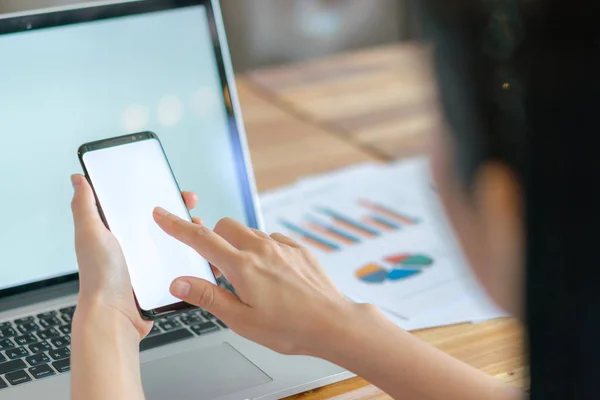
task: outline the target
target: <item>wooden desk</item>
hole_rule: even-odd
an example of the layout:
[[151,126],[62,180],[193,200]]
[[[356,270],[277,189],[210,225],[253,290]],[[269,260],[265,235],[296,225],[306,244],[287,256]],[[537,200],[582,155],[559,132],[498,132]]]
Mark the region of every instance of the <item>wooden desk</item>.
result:
[[[382,161],[423,153],[428,134],[439,124],[435,98],[435,89],[429,68],[427,50],[415,44],[407,44],[377,48],[294,65],[259,70],[238,78],[238,87],[245,119],[259,190],[268,189],[292,182],[300,176],[318,173],[355,163],[377,160]],[[413,332],[417,336],[457,358],[498,378],[521,387],[527,387],[527,373],[523,359],[523,334],[517,323],[510,319],[499,319],[478,324],[464,324]],[[296,396],[290,399],[389,399],[386,395],[360,378],[356,378]]]
[[427,135],[436,128],[438,121],[435,85],[431,75],[429,52],[420,45],[406,44],[382,47],[351,53],[347,53],[306,63],[259,70],[248,74],[248,79],[274,101],[298,115],[316,123],[374,154],[390,158],[394,158],[423,153]]
[[237,81],[238,91],[241,102],[253,164],[259,190],[265,190],[292,183],[301,176],[321,173],[353,164],[376,160],[371,155],[322,129],[273,104],[242,77]]

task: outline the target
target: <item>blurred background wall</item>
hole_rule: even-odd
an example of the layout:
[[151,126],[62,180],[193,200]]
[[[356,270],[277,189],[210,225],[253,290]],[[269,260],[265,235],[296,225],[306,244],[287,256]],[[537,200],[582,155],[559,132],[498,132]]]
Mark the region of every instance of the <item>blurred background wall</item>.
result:
[[[341,51],[389,43],[409,38],[411,33],[409,13],[402,0],[221,0],[224,18],[234,64],[238,72],[259,67],[313,58]],[[4,13],[81,2],[76,0],[0,0],[0,13]]]

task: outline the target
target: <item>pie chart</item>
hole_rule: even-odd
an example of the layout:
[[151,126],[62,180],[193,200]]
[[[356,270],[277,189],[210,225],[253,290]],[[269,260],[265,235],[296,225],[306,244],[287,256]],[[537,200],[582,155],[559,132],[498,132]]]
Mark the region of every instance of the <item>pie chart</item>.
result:
[[360,280],[366,283],[381,283],[387,279],[389,271],[377,264],[373,263],[365,266],[356,271],[355,276]]
[[433,263],[433,259],[427,256],[420,254],[414,254],[405,253],[401,254],[385,257],[385,261],[391,264],[398,265],[406,266],[423,267],[429,266]]
[[384,262],[392,266],[388,268],[378,263],[370,263],[356,270],[355,277],[365,283],[370,284],[399,281],[422,273],[435,262],[432,258],[423,254],[413,253],[401,253],[384,257]]
[[414,275],[421,273],[421,270],[415,269],[393,269],[388,273],[387,278],[391,281],[395,281],[407,278]]

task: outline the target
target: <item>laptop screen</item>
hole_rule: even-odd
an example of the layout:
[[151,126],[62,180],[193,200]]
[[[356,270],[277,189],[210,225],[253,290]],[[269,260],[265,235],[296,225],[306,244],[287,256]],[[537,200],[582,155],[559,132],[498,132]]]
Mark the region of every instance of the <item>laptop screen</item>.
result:
[[191,215],[200,216],[210,227],[225,215],[255,226],[254,213],[248,208],[249,188],[241,154],[241,146],[222,81],[222,69],[209,9],[200,4],[172,9],[0,35],[0,206],[4,216],[0,225],[0,295],[8,293],[6,289],[72,274],[77,271],[73,242],[73,227],[70,205],[72,194],[69,175],[82,171],[76,153],[82,143],[128,133],[149,130],[158,133],[181,189],[198,193],[199,203]]

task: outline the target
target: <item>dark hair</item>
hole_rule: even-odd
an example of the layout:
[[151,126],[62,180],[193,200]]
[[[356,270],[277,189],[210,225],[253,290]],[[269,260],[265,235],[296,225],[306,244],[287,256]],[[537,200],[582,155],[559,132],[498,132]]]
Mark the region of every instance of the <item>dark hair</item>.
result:
[[511,168],[523,189],[525,205],[526,268],[525,319],[527,329],[532,399],[553,400],[600,399],[600,261],[595,252],[600,224],[600,191],[593,186],[600,171],[600,155],[593,143],[593,137],[600,134],[600,15],[600,7],[595,2],[571,4],[562,0],[479,0],[419,0],[424,31],[434,44],[435,63],[444,113],[452,134],[457,168],[466,190],[482,164],[492,160],[503,162]]

